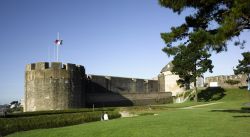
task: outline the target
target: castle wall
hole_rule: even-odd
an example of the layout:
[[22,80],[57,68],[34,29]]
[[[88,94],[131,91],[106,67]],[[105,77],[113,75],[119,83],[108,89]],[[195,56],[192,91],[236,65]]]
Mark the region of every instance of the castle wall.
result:
[[122,106],[139,105],[150,104],[167,103],[172,102],[172,100],[171,93],[165,92],[167,93],[160,93],[158,90],[158,81],[156,80],[135,79],[133,78],[122,78],[120,77],[106,76],[90,75],[89,78],[87,86],[86,100],[87,105],[90,106],[94,105],[103,107],[104,106]]
[[159,90],[161,86],[157,80],[142,79],[132,78],[126,78],[110,76],[106,76],[90,75],[86,78],[85,70],[83,66],[77,66],[74,64],[63,64],[59,62],[54,62],[50,63],[46,62],[37,62],[39,63],[27,64],[25,72],[25,88],[24,107],[24,111],[60,110],[74,108],[91,107],[95,104],[95,107],[122,106],[142,105],[172,103],[172,92],[162,92]]
[[173,101],[171,92],[161,92],[143,93],[115,93],[112,92],[108,93],[87,93],[86,100],[86,105],[90,107],[94,105],[96,107],[118,106],[125,106],[142,105],[161,104],[163,104],[172,103]]
[[[88,88],[88,92],[105,92],[107,91],[117,93],[145,93],[158,92],[158,80],[139,79],[133,78],[126,78],[110,76],[88,75],[89,79],[89,80],[93,82],[92,85],[92,86],[89,90]],[[96,86],[93,84],[96,84],[100,86]]]
[[160,92],[165,92],[165,77],[163,73],[162,73],[158,75],[158,84],[159,82],[158,87]]
[[25,78],[25,100],[24,111],[30,111],[53,110],[57,110],[71,108],[85,107],[85,95],[84,91],[85,87],[84,81],[85,77],[85,71],[83,66],[77,66],[73,64],[67,64],[63,65],[58,62],[53,62],[50,64],[46,62],[38,62],[40,63],[30,64],[26,65]]
[[[247,75],[227,75],[229,76],[225,75],[220,75],[222,76],[217,76],[209,77],[205,78],[205,83],[209,84],[208,85],[212,82],[217,82],[218,86],[226,88],[230,88],[237,87],[247,86],[247,81],[246,83],[247,77]],[[225,81],[228,80],[230,79],[233,80],[237,80],[241,82],[239,84],[231,85],[226,83]]]

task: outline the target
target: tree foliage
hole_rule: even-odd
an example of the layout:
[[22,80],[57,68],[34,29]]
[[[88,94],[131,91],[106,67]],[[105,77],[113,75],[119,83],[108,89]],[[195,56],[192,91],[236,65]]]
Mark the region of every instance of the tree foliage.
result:
[[197,94],[196,81],[197,77],[202,77],[202,74],[208,70],[211,72],[213,67],[212,62],[209,58],[212,55],[207,53],[207,51],[203,49],[201,44],[196,44],[192,43],[187,46],[183,45],[176,47],[177,51],[173,61],[172,60],[173,67],[172,72],[175,74],[179,75],[180,79],[176,82],[182,87],[185,86],[187,90],[189,87],[190,83],[194,82],[195,92],[195,99],[197,102]]
[[[219,52],[227,50],[227,41],[231,40],[235,37],[239,36],[241,32],[245,30],[250,29],[250,0],[159,0],[160,5],[170,9],[174,12],[181,14],[185,9],[190,8],[194,9],[194,12],[189,15],[185,17],[185,22],[179,26],[172,27],[170,32],[165,33],[161,33],[161,38],[165,41],[166,45],[163,49],[169,56],[174,55],[174,59],[173,63],[175,66],[172,71],[180,76],[179,84],[194,82],[196,88],[196,77],[209,70],[211,72],[213,67],[212,65],[212,61],[208,59],[211,55],[208,53],[211,49]],[[245,41],[239,41],[235,41],[235,45],[239,45],[244,46]]]
[[[169,55],[173,55],[176,51],[175,42],[180,41],[185,41],[181,44],[187,45],[190,43],[193,36],[198,34],[202,36],[195,37],[203,43],[205,43],[203,48],[215,50],[219,52],[227,49],[226,44],[227,40],[232,40],[232,37],[239,36],[241,32],[247,29],[250,29],[250,0],[159,0],[160,5],[167,8],[171,9],[179,14],[187,8],[193,8],[195,12],[185,18],[185,22],[181,25],[176,27],[172,27],[170,32],[161,34],[162,39],[164,40],[167,46],[163,49]],[[239,41],[241,40],[235,42],[235,45],[244,45],[245,41]]]
[[241,74],[247,74],[249,77],[250,71],[250,52],[244,52],[243,54],[242,52],[243,59],[238,61],[240,62],[239,63],[236,67],[236,69],[234,69],[234,72],[236,75]]

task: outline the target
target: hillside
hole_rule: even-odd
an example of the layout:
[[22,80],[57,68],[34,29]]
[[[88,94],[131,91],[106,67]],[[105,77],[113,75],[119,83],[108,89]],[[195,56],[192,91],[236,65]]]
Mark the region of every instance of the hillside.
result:
[[[250,137],[250,118],[250,111],[246,109],[242,109],[245,103],[250,102],[250,92],[243,89],[216,89],[208,90],[201,92],[200,96],[203,101],[198,103],[199,104],[208,104],[215,103],[214,105],[191,108],[192,109],[179,109],[185,106],[198,105],[191,101],[181,104],[172,104],[157,106],[152,106],[149,110],[147,106],[141,107],[131,107],[127,109],[134,111],[138,110],[138,114],[145,111],[143,115],[127,118],[123,118],[102,122],[101,121],[59,128],[41,129],[17,133],[9,135],[15,137],[22,137],[35,136],[39,137],[46,136],[55,137],[66,136],[70,136],[107,137],[128,137],[126,136],[135,137],[164,137],[168,136],[175,137],[183,137],[181,136],[190,137],[223,137],[227,136],[236,137]],[[144,115],[150,113],[154,115]],[[220,101],[222,103],[215,104]]]
[[198,95],[200,101],[245,101],[249,100],[250,102],[250,92],[245,89],[232,89],[214,88],[206,88],[208,89],[201,90]]

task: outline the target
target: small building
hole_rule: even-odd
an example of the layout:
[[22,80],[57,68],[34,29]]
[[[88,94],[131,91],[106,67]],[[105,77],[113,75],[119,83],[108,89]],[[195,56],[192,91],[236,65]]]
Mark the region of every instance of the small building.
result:
[[176,96],[176,95],[185,91],[185,88],[182,87],[182,88],[178,85],[176,81],[180,79],[178,75],[173,74],[171,71],[173,67],[173,65],[171,61],[170,63],[169,63],[164,67],[163,68],[158,76],[160,91],[163,92],[172,92],[172,96]]
[[[177,84],[177,80],[181,79],[180,78],[179,75],[174,74],[171,72],[173,68],[173,66],[172,62],[170,62],[164,67],[163,68],[158,76],[159,88],[160,91],[163,92],[171,92],[173,97],[173,101],[176,103],[181,103],[187,100],[191,96],[185,96],[185,94],[188,90],[185,89],[185,87],[181,87]],[[197,85],[197,87],[204,87],[204,78],[202,77],[198,77],[196,81]],[[192,89],[194,88],[194,84],[192,83],[191,83],[189,88]]]

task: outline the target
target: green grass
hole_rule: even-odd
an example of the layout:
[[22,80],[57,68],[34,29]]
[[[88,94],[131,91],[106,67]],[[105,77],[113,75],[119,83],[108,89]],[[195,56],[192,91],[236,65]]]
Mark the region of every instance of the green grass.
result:
[[[8,136],[11,137],[42,137],[46,136],[51,137],[77,137],[81,136],[86,137],[250,137],[250,115],[249,111],[246,112],[241,110],[243,104],[250,101],[250,92],[239,89],[228,89],[224,92],[226,96],[216,101],[224,103],[192,109],[177,109],[180,108],[196,104],[197,103],[190,102],[182,104],[164,105],[156,106],[160,108],[148,110],[145,114],[142,107],[132,107],[128,109],[133,111],[138,110],[143,115],[130,118],[123,118],[102,122],[101,121],[66,127],[47,129],[41,129],[16,133]],[[151,113],[156,113],[159,115],[154,115]],[[201,102],[205,104],[210,102]]]

